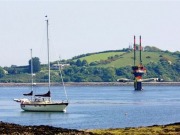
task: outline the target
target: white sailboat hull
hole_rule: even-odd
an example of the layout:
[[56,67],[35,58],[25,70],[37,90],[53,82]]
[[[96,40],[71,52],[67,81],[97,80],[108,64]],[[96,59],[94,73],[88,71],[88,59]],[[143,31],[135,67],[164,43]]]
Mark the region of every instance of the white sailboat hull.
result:
[[68,105],[68,103],[50,103],[46,104],[42,103],[43,104],[39,103],[41,104],[22,104],[24,103],[20,104],[22,110],[23,109],[25,111],[31,111],[38,112],[36,111],[43,112],[66,112],[66,108]]

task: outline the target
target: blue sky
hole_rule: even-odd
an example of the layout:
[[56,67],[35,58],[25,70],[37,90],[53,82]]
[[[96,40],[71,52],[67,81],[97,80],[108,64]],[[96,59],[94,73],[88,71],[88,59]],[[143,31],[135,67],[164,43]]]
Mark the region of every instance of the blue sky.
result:
[[0,54],[0,66],[23,65],[27,65],[30,58],[30,49],[33,48],[33,56],[40,58],[41,63],[47,63],[46,34],[46,30],[45,15],[48,15],[50,25],[49,26],[51,61],[57,60],[60,55],[62,59],[67,59],[80,54],[109,50],[115,50],[125,48],[133,43],[133,35],[142,36],[142,45],[144,46],[148,45],[155,46],[164,50],[176,51],[180,51],[180,1],[146,0],[137,1],[133,0],[124,1],[122,0],[48,0],[29,0],[25,1],[21,0],[0,0],[0,15],[1,19],[0,24],[0,47],[1,45]]

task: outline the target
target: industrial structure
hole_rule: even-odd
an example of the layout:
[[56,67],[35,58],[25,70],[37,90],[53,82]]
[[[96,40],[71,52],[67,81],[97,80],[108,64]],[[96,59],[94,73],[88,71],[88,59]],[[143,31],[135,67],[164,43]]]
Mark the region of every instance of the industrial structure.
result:
[[132,71],[133,69],[132,73],[134,76],[134,89],[138,91],[144,90],[142,88],[142,77],[145,72],[146,74],[146,69],[143,65],[142,62],[142,58],[141,54],[142,52],[141,39],[141,35],[139,38],[139,54],[140,52],[139,57],[139,64],[138,62],[136,66],[136,60],[137,62],[136,57],[136,50],[138,50],[136,44],[136,38],[134,35],[134,66],[132,66]]

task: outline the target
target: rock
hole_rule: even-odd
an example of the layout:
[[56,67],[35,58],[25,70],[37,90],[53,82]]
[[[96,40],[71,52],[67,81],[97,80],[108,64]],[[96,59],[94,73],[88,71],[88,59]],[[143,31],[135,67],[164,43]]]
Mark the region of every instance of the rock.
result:
[[50,126],[46,126],[42,125],[38,126],[22,126],[17,124],[7,123],[1,121],[0,124],[0,133],[4,135],[53,135],[57,134],[62,135],[60,134],[65,135],[92,135],[94,134],[90,133],[84,131],[81,131],[74,129],[58,128]]

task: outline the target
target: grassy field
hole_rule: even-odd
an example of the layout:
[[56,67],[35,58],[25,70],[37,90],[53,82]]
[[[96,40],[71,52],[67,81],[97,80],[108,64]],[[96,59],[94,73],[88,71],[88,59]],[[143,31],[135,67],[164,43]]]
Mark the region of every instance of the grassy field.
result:
[[105,53],[101,53],[95,54],[88,56],[80,58],[80,60],[85,60],[83,59],[87,60],[88,64],[89,63],[96,61],[104,60],[109,59],[107,58],[112,56],[124,54],[126,52],[107,52]]
[[[159,61],[162,57],[165,58],[166,58],[173,63],[174,62],[176,61],[176,57],[174,57],[170,55],[165,53],[151,52],[142,52],[142,61],[144,65],[145,65],[151,62],[155,62],[155,63]],[[125,53],[122,58],[121,58],[106,65],[104,66],[107,67],[124,67],[130,65],[131,67],[134,63],[134,56],[133,52],[129,52],[131,53]],[[140,62],[139,57],[139,53],[137,53],[136,56],[136,64],[139,64]]]
[[[118,55],[122,55],[118,59],[107,64],[101,64],[97,66],[106,67],[119,67],[132,66],[134,63],[134,59],[133,61],[134,56],[133,52],[107,52],[105,53],[93,54],[89,56],[83,57],[79,60],[81,60],[85,59],[89,63],[102,60],[108,60],[108,57]],[[164,58],[173,63],[176,61],[177,57],[172,55],[172,54],[164,52],[142,52],[142,61],[144,65],[145,65],[151,62],[155,62],[155,63],[159,61],[160,59]],[[140,62],[139,57],[139,51],[137,51],[136,54],[136,64],[137,66]]]
[[91,130],[89,131],[97,135],[180,135],[180,123],[175,123],[177,124],[173,124],[162,126],[155,126],[145,127],[131,128],[127,128],[111,129],[105,129],[95,130]]

